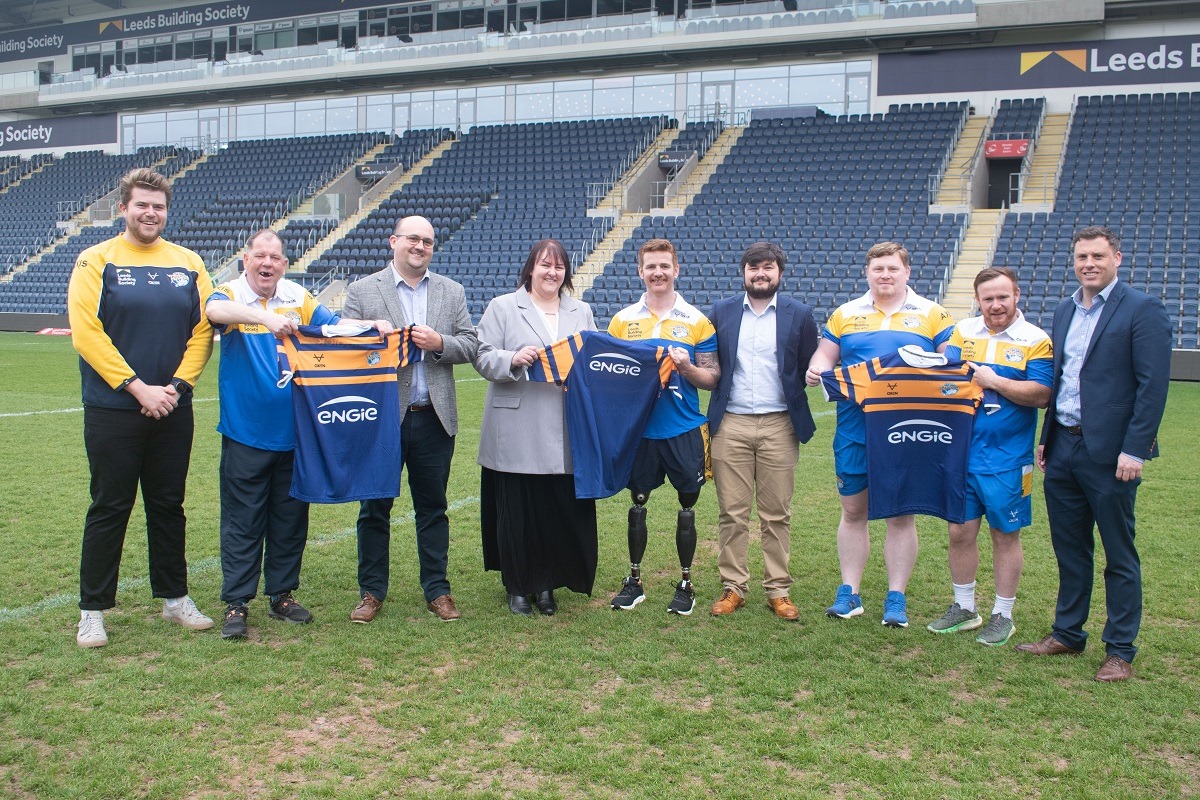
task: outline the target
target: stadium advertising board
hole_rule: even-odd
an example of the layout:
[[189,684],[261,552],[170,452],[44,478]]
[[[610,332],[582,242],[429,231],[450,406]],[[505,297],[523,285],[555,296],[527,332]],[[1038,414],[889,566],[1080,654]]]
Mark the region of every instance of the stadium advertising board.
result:
[[0,152],[100,145],[117,143],[117,115],[115,114],[50,118],[9,122],[0,127]]
[[[286,18],[329,11],[329,0],[229,0],[155,11],[142,11],[72,23],[13,31],[0,38],[0,61],[13,61],[32,58],[43,58],[66,54],[71,45],[120,40],[139,36],[173,33],[267,20]],[[338,11],[378,6],[380,0],[341,0],[337,7]]]
[[886,53],[879,56],[878,94],[883,96],[974,91],[1040,89],[1060,87],[1098,87],[1129,84],[1153,84],[1200,81],[1200,36],[1158,37],[940,51],[925,53]]

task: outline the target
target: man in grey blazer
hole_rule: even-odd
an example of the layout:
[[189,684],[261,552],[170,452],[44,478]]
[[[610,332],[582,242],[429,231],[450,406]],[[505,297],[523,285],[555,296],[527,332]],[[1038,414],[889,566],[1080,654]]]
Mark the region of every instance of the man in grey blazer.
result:
[[[447,571],[449,536],[446,493],[458,424],[453,364],[472,362],[479,344],[467,310],[464,289],[457,282],[428,271],[435,243],[433,226],[421,216],[407,216],[398,222],[389,240],[394,256],[391,265],[349,285],[343,315],[355,319],[388,319],[398,328],[413,325],[412,342],[424,352],[422,361],[400,370],[401,465],[406,469],[414,510],[421,583],[429,611],[445,622],[461,618],[450,593]],[[352,622],[369,623],[377,614],[387,595],[392,499],[362,501],[357,525],[360,602],[351,613]]]

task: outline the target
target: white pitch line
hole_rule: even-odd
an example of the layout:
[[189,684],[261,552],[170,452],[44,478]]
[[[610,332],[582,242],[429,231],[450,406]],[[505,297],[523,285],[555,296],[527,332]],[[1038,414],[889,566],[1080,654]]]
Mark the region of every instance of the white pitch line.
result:
[[[52,414],[58,414],[79,413],[85,410],[81,407],[74,408],[20,412],[14,412],[0,413],[0,418],[23,417]],[[192,403],[199,403],[216,402],[217,398],[195,398]]]
[[[46,598],[31,605],[10,609],[0,608],[0,623],[10,622],[35,616],[43,612],[60,608],[78,603],[79,597],[78,593],[58,595]],[[307,547],[321,547],[337,543],[356,535],[356,528],[350,527],[328,535],[309,538]],[[220,570],[220,558],[210,557],[189,563],[188,572],[190,578]],[[148,586],[149,580],[147,576],[122,579],[118,584],[118,592],[126,592]],[[477,495],[451,503],[446,511],[451,512],[478,504],[480,499]],[[413,523],[414,519],[413,512],[394,517],[390,521],[393,528]]]

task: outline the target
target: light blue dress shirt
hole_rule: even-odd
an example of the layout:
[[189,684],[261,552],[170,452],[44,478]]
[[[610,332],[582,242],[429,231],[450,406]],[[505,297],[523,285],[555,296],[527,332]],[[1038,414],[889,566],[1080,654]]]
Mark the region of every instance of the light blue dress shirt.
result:
[[762,414],[786,411],[787,406],[778,367],[777,338],[777,295],[773,296],[769,304],[760,315],[753,311],[749,297],[745,294],[736,356],[727,412],[741,414]]
[[[427,271],[419,281],[416,287],[412,287],[396,273],[393,265],[399,301],[409,324],[428,325],[427,318],[429,276]],[[424,364],[419,361],[413,367],[411,393],[407,405],[428,405],[430,401],[428,387],[424,374]]]

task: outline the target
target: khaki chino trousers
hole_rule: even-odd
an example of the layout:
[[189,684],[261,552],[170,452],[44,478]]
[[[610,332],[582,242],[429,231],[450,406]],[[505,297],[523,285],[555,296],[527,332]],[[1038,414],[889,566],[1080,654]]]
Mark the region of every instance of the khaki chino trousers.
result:
[[787,412],[778,412],[759,415],[724,414],[712,443],[712,465],[719,506],[718,565],[723,586],[745,597],[750,576],[747,563],[751,506],[756,504],[760,525],[764,567],[763,585],[767,599],[786,596],[792,583],[789,567],[791,509],[799,444]]

